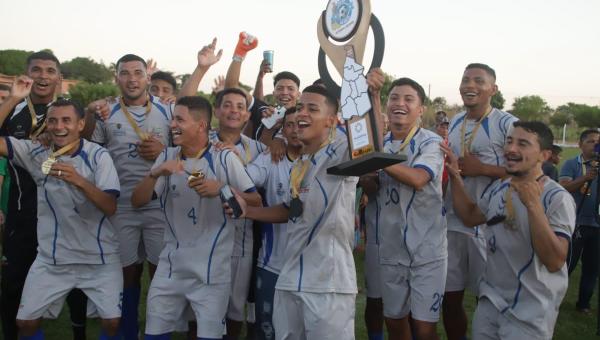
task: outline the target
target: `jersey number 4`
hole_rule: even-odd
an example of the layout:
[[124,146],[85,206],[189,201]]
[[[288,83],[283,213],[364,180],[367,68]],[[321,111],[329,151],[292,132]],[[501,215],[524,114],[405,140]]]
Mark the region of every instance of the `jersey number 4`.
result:
[[188,212],[187,217],[191,219],[192,219],[193,224],[196,225],[197,223],[197,219],[196,215],[195,208],[192,207]]

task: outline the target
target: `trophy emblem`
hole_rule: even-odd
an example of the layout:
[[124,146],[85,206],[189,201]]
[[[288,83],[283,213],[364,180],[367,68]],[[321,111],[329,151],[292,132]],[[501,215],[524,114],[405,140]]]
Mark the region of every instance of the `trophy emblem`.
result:
[[[319,73],[321,78],[329,90],[340,97],[340,105],[347,132],[351,160],[327,169],[328,174],[351,176],[359,176],[406,160],[406,156],[383,153],[382,135],[377,125],[377,120],[373,112],[365,74],[365,69],[362,65],[368,33],[372,28],[374,39],[374,53],[370,68],[379,67],[383,59],[385,41],[382,27],[376,16],[371,13],[370,0],[329,0],[318,22],[317,33],[320,45],[318,59]],[[325,55],[329,58],[342,78],[341,86],[334,81],[328,70]]]

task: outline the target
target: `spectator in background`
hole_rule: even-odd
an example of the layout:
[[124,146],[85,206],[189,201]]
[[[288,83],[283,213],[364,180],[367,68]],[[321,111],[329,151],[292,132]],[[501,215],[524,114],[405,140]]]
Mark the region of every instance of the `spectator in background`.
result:
[[598,273],[598,241],[600,226],[596,218],[596,208],[598,163],[595,159],[594,149],[600,138],[600,133],[594,129],[589,129],[581,132],[579,143],[581,154],[565,162],[562,167],[559,182],[573,197],[577,205],[576,228],[572,238],[571,249],[571,256],[569,262],[569,275],[575,269],[580,257],[582,262],[581,275],[578,299],[576,303],[576,310],[583,313],[590,313],[590,302]]
[[176,97],[177,88],[177,84],[175,79],[171,73],[162,71],[157,71],[151,75],[151,82],[149,90],[150,94],[154,96],[159,97],[162,101],[170,103],[175,101]]
[[444,140],[447,144],[448,133],[449,123],[449,119],[444,111],[439,111],[436,113],[435,124],[435,132],[444,139]]
[[556,181],[558,181],[558,171],[557,167],[560,162],[560,153],[562,152],[562,148],[557,145],[552,145],[552,153],[549,159],[542,164],[542,169],[545,175],[551,178]]
[[0,104],[2,104],[10,94],[10,90],[11,90],[10,86],[9,86],[5,84],[0,84]]

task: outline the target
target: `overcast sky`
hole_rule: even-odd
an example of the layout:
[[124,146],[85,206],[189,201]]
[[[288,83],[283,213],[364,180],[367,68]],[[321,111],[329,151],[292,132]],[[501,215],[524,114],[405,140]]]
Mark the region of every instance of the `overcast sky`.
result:
[[[472,62],[484,62],[496,69],[499,86],[510,106],[514,97],[535,94],[542,96],[553,107],[570,101],[600,106],[600,0],[510,0],[496,1],[474,0],[431,0],[413,1],[391,0],[371,0],[373,12],[379,18],[385,32],[386,46],[382,68],[393,76],[410,76],[431,91],[431,97],[443,96],[451,103],[459,103],[458,86],[464,66]],[[207,1],[201,0],[139,1],[115,0],[93,1],[56,0],[50,1],[28,0],[1,0],[0,23],[0,49],[37,50],[50,47],[62,61],[83,55],[109,64],[127,52],[157,60],[160,69],[181,73],[190,73],[196,65],[196,52],[214,37],[218,37],[218,47],[224,49],[223,59],[210,70],[201,86],[201,90],[209,90],[214,77],[226,72],[240,31],[247,31],[259,37],[259,47],[248,55],[242,71],[241,81],[253,86],[264,49],[274,49],[274,72],[286,70],[294,71],[305,85],[318,78],[317,60],[318,44],[316,33],[317,19],[328,2],[324,0],[225,0]],[[265,79],[265,93],[272,91],[272,79],[269,74]],[[369,39],[365,65],[369,64],[373,46]]]

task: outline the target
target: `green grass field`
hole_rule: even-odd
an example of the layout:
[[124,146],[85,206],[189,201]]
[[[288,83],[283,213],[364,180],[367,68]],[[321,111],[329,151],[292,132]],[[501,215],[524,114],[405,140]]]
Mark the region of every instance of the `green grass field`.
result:
[[[599,338],[595,335],[596,329],[597,293],[592,298],[593,313],[589,315],[580,314],[575,311],[580,273],[578,268],[571,277],[567,294],[561,306],[557,324],[555,328],[555,334],[554,339],[563,340],[578,340]],[[357,340],[367,339],[363,316],[365,304],[365,295],[363,269],[364,255],[356,252],[355,256],[357,271],[357,277],[359,285],[359,293],[356,299],[356,314],[355,323]],[[42,323],[47,340],[66,340],[71,338],[70,322],[65,308],[57,320],[46,320]],[[87,333],[89,339],[97,339],[99,332],[99,320],[88,320],[88,329]],[[468,294],[465,298],[465,303],[470,319],[475,306],[475,297]],[[563,160],[574,157],[578,153],[578,149],[571,148],[563,150]],[[145,304],[143,301],[140,310],[141,329],[143,330]],[[446,339],[440,322],[438,328],[441,339]],[[145,278],[143,283],[145,296],[149,281]],[[185,339],[183,335],[176,334],[172,339]]]

